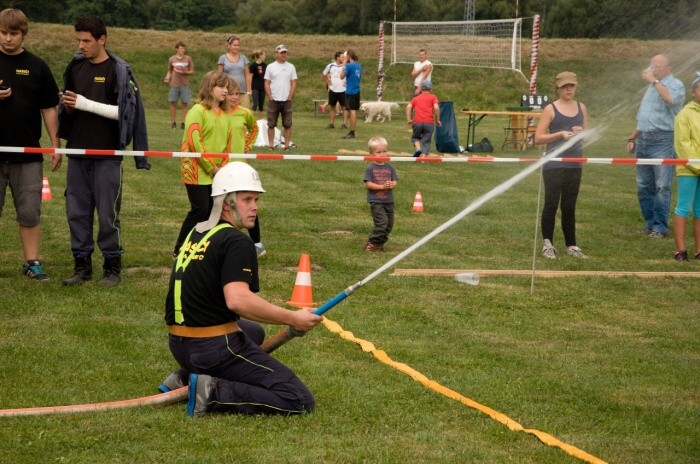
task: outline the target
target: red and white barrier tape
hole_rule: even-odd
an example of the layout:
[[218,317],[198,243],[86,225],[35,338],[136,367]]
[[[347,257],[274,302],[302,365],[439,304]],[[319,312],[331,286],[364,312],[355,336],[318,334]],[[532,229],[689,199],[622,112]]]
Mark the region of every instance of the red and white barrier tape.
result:
[[[365,155],[323,155],[319,154],[303,155],[267,153],[263,154],[209,153],[176,152],[168,151],[143,151],[49,148],[25,147],[6,147],[0,146],[0,153],[49,154],[54,153],[69,155],[114,156],[123,156],[170,157],[175,158],[192,157],[268,160],[332,161],[366,161],[437,163],[493,163],[536,162],[540,157],[511,157],[473,156],[416,158],[409,156],[400,156],[380,157]],[[687,164],[700,165],[700,159],[648,159],[626,158],[583,158],[553,158],[548,162],[568,162],[586,164],[643,165],[683,165]]]

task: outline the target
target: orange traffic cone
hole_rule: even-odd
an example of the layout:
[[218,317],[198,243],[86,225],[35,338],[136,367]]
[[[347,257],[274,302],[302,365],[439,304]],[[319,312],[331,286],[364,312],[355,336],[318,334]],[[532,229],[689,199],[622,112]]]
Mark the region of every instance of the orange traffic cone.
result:
[[295,284],[291,298],[286,304],[301,308],[308,308],[314,306],[312,294],[310,267],[310,258],[308,254],[302,254],[300,258]]
[[42,190],[42,200],[43,202],[52,200],[52,194],[50,189],[48,177],[43,177]]
[[424,212],[422,197],[421,193],[419,190],[416,194],[413,205],[412,210],[412,212],[420,212],[420,213]]

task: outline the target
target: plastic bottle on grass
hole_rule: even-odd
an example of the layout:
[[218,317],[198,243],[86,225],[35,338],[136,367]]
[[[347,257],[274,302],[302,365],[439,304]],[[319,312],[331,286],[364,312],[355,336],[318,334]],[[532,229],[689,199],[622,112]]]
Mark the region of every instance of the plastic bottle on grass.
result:
[[456,280],[463,283],[471,285],[478,285],[479,281],[479,277],[477,273],[469,272],[464,273],[459,273],[455,275]]

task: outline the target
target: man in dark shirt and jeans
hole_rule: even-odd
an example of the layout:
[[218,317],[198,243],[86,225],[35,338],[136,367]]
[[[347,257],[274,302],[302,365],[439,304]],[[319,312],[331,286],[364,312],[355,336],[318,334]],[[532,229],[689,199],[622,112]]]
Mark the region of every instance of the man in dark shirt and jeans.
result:
[[[40,147],[42,117],[53,149],[59,147],[57,114],[58,90],[56,82],[47,64],[42,60],[23,48],[23,42],[28,30],[28,19],[22,11],[10,8],[0,11],[0,146]],[[41,203],[42,199],[43,157],[39,155],[18,153],[0,153],[0,216],[4,205],[6,192],[9,184],[14,202],[25,263],[22,269],[23,274],[35,280],[47,280],[48,276],[39,260]],[[51,171],[56,171],[61,165],[61,154],[50,154]]]
[[[148,150],[145,115],[138,84],[127,62],[106,50],[107,31],[104,21],[96,16],[87,16],[74,23],[79,51],[68,66],[64,75],[65,90],[60,93],[62,106],[59,116],[59,130],[61,138],[67,139],[67,148],[118,150],[125,149],[133,137],[133,150]],[[69,155],[66,190],[66,207],[74,262],[74,275],[62,282],[68,287],[92,278],[92,254],[94,250],[93,227],[95,209],[98,217],[98,245],[104,257],[102,285],[117,285],[120,281],[122,247],[120,217],[122,194],[122,170],[121,157]],[[150,165],[145,157],[135,157],[137,169],[149,169]]]

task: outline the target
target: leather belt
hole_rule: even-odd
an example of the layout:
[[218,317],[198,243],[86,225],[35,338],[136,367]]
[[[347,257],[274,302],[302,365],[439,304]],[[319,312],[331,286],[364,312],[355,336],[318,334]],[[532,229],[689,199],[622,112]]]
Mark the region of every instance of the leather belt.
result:
[[191,327],[179,325],[172,325],[168,326],[169,333],[173,335],[191,338],[205,338],[225,335],[240,330],[236,322],[230,322],[223,324],[214,326],[202,327]]

